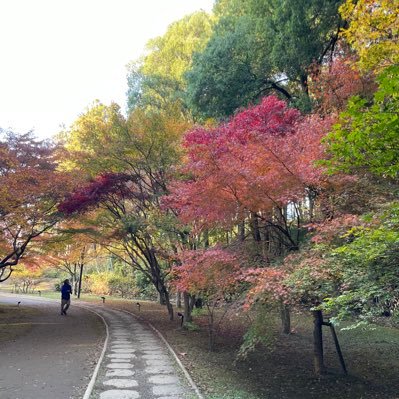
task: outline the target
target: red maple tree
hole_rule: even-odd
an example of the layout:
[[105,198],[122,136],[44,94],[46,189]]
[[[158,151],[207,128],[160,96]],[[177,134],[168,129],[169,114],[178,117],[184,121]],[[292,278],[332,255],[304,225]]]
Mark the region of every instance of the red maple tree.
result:
[[165,204],[177,210],[181,220],[185,223],[193,222],[199,229],[215,225],[231,226],[248,217],[248,212],[261,217],[277,209],[281,211],[288,204],[303,198],[307,190],[325,184],[326,180],[323,169],[314,163],[324,155],[324,150],[321,140],[331,127],[333,119],[329,117],[324,118],[317,116],[302,117],[298,111],[288,107],[286,103],[273,96],[265,98],[260,104],[239,113],[228,122],[212,129],[197,128],[189,132],[185,137],[184,143],[187,153],[186,161],[183,170],[189,178],[184,181],[175,182],[172,186],[171,194],[163,200]]
[[27,249],[35,242],[42,241],[44,236],[63,216],[58,212],[57,206],[71,188],[73,184],[73,178],[67,173],[58,170],[57,149],[49,142],[38,141],[31,133],[20,135],[9,132],[1,131],[0,142],[0,229],[0,281],[4,281],[11,275],[13,268],[27,253]]

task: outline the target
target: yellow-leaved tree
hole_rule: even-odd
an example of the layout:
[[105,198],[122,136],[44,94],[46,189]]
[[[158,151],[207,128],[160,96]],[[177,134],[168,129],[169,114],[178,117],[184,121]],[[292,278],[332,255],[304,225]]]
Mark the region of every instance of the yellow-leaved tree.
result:
[[382,69],[395,64],[399,62],[399,0],[347,0],[340,8],[340,12],[343,18],[349,22],[349,27],[344,31],[344,35],[348,42],[359,55],[359,60],[358,64],[360,68],[365,71],[373,70],[378,73]]

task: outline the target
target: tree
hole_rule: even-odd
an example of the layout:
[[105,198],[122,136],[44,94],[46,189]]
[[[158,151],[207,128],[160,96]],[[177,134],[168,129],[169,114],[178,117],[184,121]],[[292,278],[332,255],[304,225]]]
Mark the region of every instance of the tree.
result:
[[[194,55],[193,65],[187,74],[188,85],[187,90],[187,101],[195,116],[206,118],[219,118],[232,115],[236,109],[258,99],[268,90],[277,89],[287,97],[292,97],[282,84],[270,78],[272,67],[271,63],[267,56],[270,49],[270,43],[262,35],[258,36],[253,33],[253,27],[257,25],[250,16],[243,16],[236,21],[235,16],[220,20],[216,26],[212,37],[203,52]],[[281,83],[286,82],[284,76]]]
[[190,293],[191,295],[200,297],[204,302],[207,310],[208,316],[209,350],[214,350],[215,318],[216,320],[215,310],[230,302],[240,294],[238,289],[239,283],[238,275],[240,270],[240,261],[234,254],[220,248],[211,248],[206,250],[187,251],[180,254],[181,264],[173,269],[174,276],[174,280],[173,284],[181,291]]
[[356,226],[346,231],[343,237],[343,242],[331,251],[331,263],[334,262],[334,268],[340,277],[340,289],[338,295],[327,297],[322,305],[325,310],[334,313],[337,320],[357,319],[364,323],[378,323],[390,321],[394,324],[398,321],[397,307],[399,303],[399,281],[397,272],[398,258],[398,235],[399,208],[398,201],[386,204],[378,211],[373,214],[363,215]]
[[95,213],[91,223],[99,233],[98,242],[106,248],[116,257],[130,265],[135,269],[139,270],[149,278],[165,303],[171,318],[173,318],[173,310],[170,300],[166,282],[169,267],[163,267],[162,255],[156,248],[156,240],[157,236],[151,213],[153,207],[150,194],[145,191],[138,176],[131,176],[119,174],[102,174],[74,193],[60,206],[60,210],[66,214],[70,214],[87,211],[94,207],[100,206],[100,212]]
[[[175,183],[173,195],[164,200],[178,210],[181,220],[186,223],[193,222],[200,228],[215,225],[231,226],[247,218],[249,213],[280,233],[282,241],[287,248],[295,249],[298,244],[293,231],[297,233],[295,200],[305,196],[307,190],[315,190],[326,182],[321,169],[313,163],[323,155],[323,147],[320,142],[323,137],[331,126],[331,120],[314,117],[301,119],[298,111],[288,108],[286,103],[274,97],[266,97],[259,106],[252,107],[238,114],[227,123],[213,129],[197,128],[186,135],[184,144],[187,150],[187,161],[184,168],[189,180]],[[288,219],[285,208],[290,203],[292,213]]]
[[340,8],[340,12],[342,17],[349,21],[349,26],[343,32],[345,38],[359,56],[358,66],[364,71],[372,71],[377,73],[388,66],[397,65],[399,61],[399,5],[397,1],[393,0],[347,0]]
[[29,264],[31,265],[20,264],[14,271],[12,277],[14,284],[14,289],[19,292],[20,290],[25,294],[33,291],[37,283],[37,280],[41,277],[42,273],[41,269],[35,265]]
[[356,62],[356,57],[350,56],[338,56],[330,63],[326,65],[314,65],[314,69],[309,84],[309,89],[315,101],[317,112],[325,115],[344,111],[350,98],[357,95],[370,99],[376,88],[375,79],[373,73],[361,73],[354,67]]
[[111,279],[109,281],[109,287],[112,294],[117,294],[124,298],[134,297],[138,292],[138,288],[133,274],[133,270],[129,269],[127,270],[125,269],[129,266],[124,264],[125,268],[123,268],[123,265],[113,272]]
[[65,151],[63,155],[62,167],[67,170],[78,171],[82,176],[83,181],[105,171],[112,172],[119,172],[124,166],[123,155],[132,151],[126,144],[126,140],[129,135],[126,124],[126,119],[121,113],[119,105],[112,103],[108,106],[96,101],[73,123],[70,129],[61,133],[58,138],[60,145],[62,145]]
[[211,17],[203,11],[199,11],[171,24],[164,35],[151,40],[147,44],[147,55],[140,60],[129,64],[128,81],[128,104],[130,112],[138,108],[150,110],[167,109],[173,104],[180,109],[181,116],[187,118],[190,113],[183,101],[183,94],[186,87],[185,73],[191,66],[193,54],[202,50],[211,33],[213,22]]
[[0,202],[0,281],[4,281],[11,275],[13,268],[21,259],[27,255],[27,251],[34,242],[43,241],[48,233],[62,217],[56,206],[72,186],[72,181],[69,175],[56,169],[58,165],[56,154],[56,148],[50,143],[36,140],[31,133],[18,135],[11,132],[1,131],[0,150],[0,185],[1,189]]
[[180,155],[177,143],[188,124],[181,119],[159,112],[149,113],[137,108],[126,121],[115,104],[108,107],[98,104],[79,119],[70,134],[68,148],[70,152],[70,163],[92,177],[90,181],[63,203],[60,209],[67,214],[88,210],[98,207],[99,211],[92,214],[91,224],[97,232],[97,240],[122,261],[128,263],[135,269],[139,270],[149,278],[160,295],[161,300],[166,303],[170,316],[173,317],[173,309],[171,304],[166,280],[171,266],[171,257],[169,251],[173,253],[173,249],[167,248],[170,232],[164,229],[163,220],[159,211],[159,197],[167,191],[167,185],[175,164]]
[[[255,258],[263,257],[265,264],[270,264],[271,259],[283,256],[288,252],[298,250],[303,231],[302,225],[307,218],[312,218],[315,196],[333,184],[323,174],[323,168],[316,166],[314,162],[323,156],[324,151],[321,140],[331,127],[332,119],[314,116],[302,118],[297,110],[288,108],[286,103],[274,97],[267,97],[257,106],[249,108],[235,115],[229,122],[212,129],[197,128],[185,135],[185,146],[187,150],[187,160],[183,170],[187,176],[187,180],[176,182],[172,189],[172,194],[163,200],[166,205],[176,210],[181,222],[194,225],[194,231],[205,231],[210,228],[221,227],[227,229],[247,223],[251,226],[255,247]],[[288,308],[281,302],[283,327],[286,333],[290,332]],[[245,237],[245,231],[239,234]]]
[[384,69],[377,79],[379,88],[375,93],[371,105],[367,98],[355,96],[348,103],[347,110],[340,115],[339,122],[325,140],[332,158],[326,162],[331,171],[344,171],[371,172],[381,176],[396,178],[399,170],[399,127],[397,114],[399,107],[399,67],[395,66]]
[[313,62],[320,64],[332,53],[343,23],[338,13],[338,8],[342,1],[336,0],[312,1],[298,0],[292,1],[278,0],[270,2],[250,0],[243,3],[232,0],[220,2],[216,7],[218,20],[212,36],[204,50],[194,57],[193,66],[187,75],[188,83],[188,102],[193,111],[203,117],[225,118],[239,108],[258,101],[266,94],[276,93],[308,110],[310,105],[308,94],[308,69]]
[[91,231],[81,222],[74,222],[69,220],[59,226],[51,240],[43,247],[40,255],[41,263],[48,265],[68,273],[73,291],[80,299],[83,273],[84,266],[94,259],[98,258],[97,250],[93,250],[94,240],[90,235]]

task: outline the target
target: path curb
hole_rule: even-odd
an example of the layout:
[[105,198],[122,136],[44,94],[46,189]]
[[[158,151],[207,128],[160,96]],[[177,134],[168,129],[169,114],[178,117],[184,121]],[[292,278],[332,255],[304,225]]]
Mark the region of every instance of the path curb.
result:
[[106,328],[106,337],[101,354],[98,361],[93,373],[92,377],[87,387],[84,395],[82,399],[89,399],[94,387],[101,365],[102,361],[103,361],[108,344],[109,338],[109,327],[106,321],[103,316],[88,307],[79,305],[75,305],[75,306],[83,308],[95,314],[102,319],[103,322]]

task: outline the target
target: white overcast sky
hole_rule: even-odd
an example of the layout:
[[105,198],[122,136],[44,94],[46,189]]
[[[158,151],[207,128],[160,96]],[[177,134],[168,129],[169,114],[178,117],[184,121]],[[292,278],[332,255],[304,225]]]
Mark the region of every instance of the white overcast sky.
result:
[[32,128],[39,137],[49,137],[60,130],[60,124],[68,126],[96,99],[107,104],[115,100],[124,110],[126,105],[126,65],[141,55],[148,39],[161,35],[165,32],[169,24],[196,10],[203,9],[209,12],[212,8],[213,0],[0,0],[0,128],[10,128],[17,132],[24,133]]

